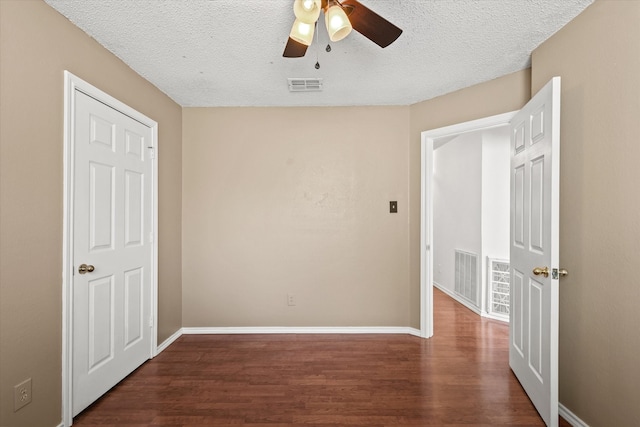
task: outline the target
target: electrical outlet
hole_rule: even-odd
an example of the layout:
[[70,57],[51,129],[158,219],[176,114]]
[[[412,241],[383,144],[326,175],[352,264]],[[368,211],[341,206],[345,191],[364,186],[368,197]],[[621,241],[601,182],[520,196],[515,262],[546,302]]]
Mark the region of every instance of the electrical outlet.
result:
[[289,293],[288,295],[287,293],[287,305],[290,306],[295,306],[296,304],[296,299],[295,294],[293,294]]
[[17,411],[32,401],[32,383],[31,377],[19,384],[14,386],[14,412]]

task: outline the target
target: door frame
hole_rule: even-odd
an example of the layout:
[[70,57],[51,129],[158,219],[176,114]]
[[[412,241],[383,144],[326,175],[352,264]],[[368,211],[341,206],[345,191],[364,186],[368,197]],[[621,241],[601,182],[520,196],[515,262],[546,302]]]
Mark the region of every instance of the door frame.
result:
[[74,140],[75,92],[79,91],[147,126],[151,129],[152,139],[149,146],[153,147],[154,153],[151,160],[151,199],[152,213],[151,236],[153,240],[151,244],[151,288],[149,297],[151,302],[151,345],[149,349],[149,359],[157,355],[157,337],[158,277],[157,271],[158,261],[158,183],[157,175],[158,165],[158,123],[140,113],[66,70],[64,70],[64,108],[63,165],[64,169],[63,202],[62,292],[62,404],[63,426],[71,426],[73,421],[72,412],[73,383],[72,379],[73,367],[72,363],[73,337],[73,294],[72,290],[74,279],[73,252],[74,254],[73,242],[74,166]]
[[421,178],[420,255],[420,324],[421,337],[428,338],[433,337],[433,201],[433,155],[435,139],[452,137],[459,135],[472,132],[487,130],[502,126],[507,126],[518,111],[512,111],[501,114],[421,132]]

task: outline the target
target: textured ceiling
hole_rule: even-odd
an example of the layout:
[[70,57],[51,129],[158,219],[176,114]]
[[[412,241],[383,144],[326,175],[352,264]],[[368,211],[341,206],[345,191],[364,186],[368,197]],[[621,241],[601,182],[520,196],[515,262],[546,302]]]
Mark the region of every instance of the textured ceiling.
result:
[[[359,0],[365,5],[404,30],[399,39],[387,48],[382,49],[355,31],[342,41],[331,44],[331,53],[324,51],[329,39],[323,25],[304,58],[283,58],[282,54],[294,17],[290,0],[44,0],[182,106],[340,106],[363,105],[408,105],[529,67],[531,51],[587,7],[594,0]],[[323,78],[324,92],[289,93],[287,82],[288,78]],[[317,60],[321,69],[313,67]]]

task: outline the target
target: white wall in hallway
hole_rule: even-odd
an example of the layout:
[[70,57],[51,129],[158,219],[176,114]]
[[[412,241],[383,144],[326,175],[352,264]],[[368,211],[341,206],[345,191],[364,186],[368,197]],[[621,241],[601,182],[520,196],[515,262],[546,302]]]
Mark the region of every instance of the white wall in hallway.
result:
[[455,268],[454,250],[458,249],[480,255],[481,249],[482,142],[481,134],[476,132],[461,135],[434,150],[433,210],[434,282],[454,293]]
[[[455,266],[455,258],[454,251],[457,249],[477,254],[480,267],[479,276],[482,295],[486,295],[487,257],[509,259],[509,134],[508,127],[505,127],[460,135],[448,141],[436,141],[434,153],[434,229],[433,233],[434,259],[434,283],[454,294]],[[484,310],[484,297],[480,309]]]

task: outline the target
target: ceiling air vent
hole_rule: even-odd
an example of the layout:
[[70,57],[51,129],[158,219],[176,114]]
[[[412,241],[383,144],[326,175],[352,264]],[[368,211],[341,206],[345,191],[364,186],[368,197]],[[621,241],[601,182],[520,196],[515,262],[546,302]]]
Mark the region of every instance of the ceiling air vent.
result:
[[304,92],[323,91],[323,86],[322,79],[316,78],[288,78],[288,84],[290,92]]

